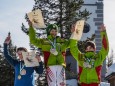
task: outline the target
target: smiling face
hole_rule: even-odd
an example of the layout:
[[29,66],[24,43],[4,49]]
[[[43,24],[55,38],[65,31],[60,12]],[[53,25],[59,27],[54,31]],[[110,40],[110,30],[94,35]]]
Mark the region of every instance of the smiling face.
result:
[[50,34],[52,37],[56,37],[57,35],[57,30],[55,29],[51,29]]

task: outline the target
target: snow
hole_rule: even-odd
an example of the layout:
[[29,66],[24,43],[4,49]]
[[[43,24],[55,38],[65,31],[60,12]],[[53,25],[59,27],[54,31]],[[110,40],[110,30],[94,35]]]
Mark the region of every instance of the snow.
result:
[[115,63],[111,65],[108,69],[106,75],[107,76],[114,72],[115,72]]
[[70,80],[66,80],[66,86],[79,86],[77,84],[77,80],[75,79],[68,79]]
[[[75,79],[68,79],[70,80],[66,80],[66,86],[79,86],[77,84],[77,80]],[[105,82],[101,82],[100,85],[101,86],[110,86],[110,83]]]
[[100,86],[110,86],[110,83],[102,82],[101,81]]

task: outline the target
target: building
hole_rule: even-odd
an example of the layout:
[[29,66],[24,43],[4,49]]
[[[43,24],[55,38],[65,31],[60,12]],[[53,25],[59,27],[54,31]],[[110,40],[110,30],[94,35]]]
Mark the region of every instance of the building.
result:
[[115,63],[113,64],[109,67],[105,78],[110,84],[110,86],[115,86]]

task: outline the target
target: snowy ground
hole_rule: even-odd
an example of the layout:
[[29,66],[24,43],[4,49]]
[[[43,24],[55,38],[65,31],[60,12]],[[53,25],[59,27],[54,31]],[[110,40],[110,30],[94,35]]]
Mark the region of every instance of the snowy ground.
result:
[[102,82],[101,82],[100,86],[110,86],[110,83]]
[[[66,80],[66,86],[79,86],[77,84],[77,80],[75,79],[69,79],[71,80]],[[101,81],[100,86],[110,86],[110,83],[102,82]]]

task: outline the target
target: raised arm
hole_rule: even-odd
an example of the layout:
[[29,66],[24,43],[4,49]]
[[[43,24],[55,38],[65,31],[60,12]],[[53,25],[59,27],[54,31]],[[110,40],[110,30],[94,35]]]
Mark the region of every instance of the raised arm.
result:
[[41,39],[36,38],[36,34],[34,28],[32,27],[32,23],[29,21],[28,20],[29,24],[29,35],[30,43],[36,46],[37,47],[41,48],[42,44],[41,43]]
[[43,72],[43,62],[39,62],[39,66],[35,67],[35,71],[39,74],[42,74]]
[[70,39],[70,51],[73,57],[78,61],[79,59],[78,60],[80,53],[77,46],[78,41],[74,40],[75,39]]
[[39,63],[39,66],[35,67],[35,71],[39,74],[42,74],[43,72],[43,62],[41,60],[40,56],[36,56],[37,59]]
[[79,32],[78,29],[75,28],[75,24],[74,23],[71,27],[71,29],[70,29],[72,34],[69,40],[63,40],[63,44],[62,47],[69,48],[70,48],[70,40],[73,39],[77,40],[79,38],[76,36]]
[[[70,51],[74,58],[78,61],[79,59],[77,58],[80,58],[82,54],[81,53],[78,49],[77,43],[78,43],[78,37],[76,37],[80,35],[79,34],[81,31],[78,30],[76,26],[76,30],[75,27],[75,25],[73,25],[71,29],[72,34],[70,38]],[[81,34],[80,37],[79,38],[81,38]]]
[[103,24],[100,29],[100,31],[102,42],[102,48],[98,54],[102,56],[99,56],[102,58],[100,58],[102,62],[106,57],[108,53],[109,49],[109,44],[107,35],[105,26]]
[[8,36],[5,41],[4,44],[4,56],[7,61],[13,66],[14,66],[19,62],[17,60],[13,59],[11,55],[9,54],[8,49],[7,47],[10,42],[10,36]]

